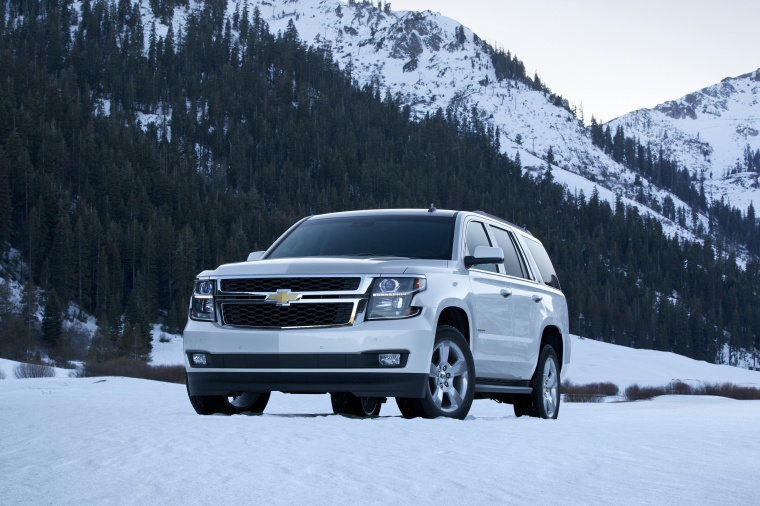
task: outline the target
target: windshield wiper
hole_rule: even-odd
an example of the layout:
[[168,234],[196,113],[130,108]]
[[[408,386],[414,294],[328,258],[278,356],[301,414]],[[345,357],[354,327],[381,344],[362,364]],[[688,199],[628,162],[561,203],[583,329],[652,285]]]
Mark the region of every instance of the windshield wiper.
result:
[[383,257],[402,258],[406,258],[411,259],[417,257],[411,257],[402,255],[398,255],[387,253],[357,253],[353,254],[347,254],[342,256],[368,257]]

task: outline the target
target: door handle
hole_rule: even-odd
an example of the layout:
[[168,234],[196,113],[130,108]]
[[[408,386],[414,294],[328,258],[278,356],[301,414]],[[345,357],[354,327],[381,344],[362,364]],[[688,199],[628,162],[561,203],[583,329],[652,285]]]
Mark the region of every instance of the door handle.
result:
[[511,290],[507,289],[502,289],[500,292],[501,295],[505,298],[507,298],[511,296],[513,292]]
[[543,298],[542,296],[538,295],[533,295],[532,298],[533,301],[537,303],[540,302]]

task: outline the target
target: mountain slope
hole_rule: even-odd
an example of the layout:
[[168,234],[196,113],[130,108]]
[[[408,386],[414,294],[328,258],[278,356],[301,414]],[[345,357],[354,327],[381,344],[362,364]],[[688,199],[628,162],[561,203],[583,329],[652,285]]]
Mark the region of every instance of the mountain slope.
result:
[[[274,32],[286,30],[288,22],[293,21],[302,40],[307,44],[330,48],[334,58],[343,68],[350,68],[353,76],[361,83],[372,83],[410,106],[415,116],[421,117],[439,110],[469,115],[474,114],[500,128],[505,152],[512,155],[519,149],[525,166],[544,163],[531,158],[533,153],[543,158],[551,145],[557,163],[594,168],[600,164],[586,153],[594,148],[576,149],[577,139],[585,136],[585,130],[567,110],[550,102],[547,96],[530,88],[524,83],[511,79],[498,80],[489,52],[490,48],[471,31],[454,20],[433,12],[384,12],[371,4],[357,3],[350,5],[334,0],[254,0],[249,5],[261,7],[262,18]],[[457,31],[461,27],[463,35],[458,40]]]
[[[337,0],[253,0],[248,6],[258,8],[273,32],[286,30],[289,22],[293,22],[302,40],[307,44],[329,48],[341,68],[349,68],[356,80],[378,86],[409,106],[418,118],[440,109],[465,116],[476,116],[499,129],[501,149],[512,158],[519,157],[524,168],[535,172],[545,170],[547,153],[551,150],[554,160],[555,179],[576,192],[583,191],[588,195],[595,184],[600,186],[602,198],[614,204],[616,195],[623,196],[623,203],[640,207],[643,214],[656,214],[671,233],[678,229],[681,236],[693,237],[689,232],[672,224],[668,219],[637,201],[642,191],[653,201],[660,203],[670,194],[643,182],[636,186],[636,175],[612,159],[592,144],[586,129],[567,109],[567,104],[548,91],[541,92],[517,79],[499,79],[491,55],[494,51],[471,31],[454,20],[430,11],[419,12],[382,10],[369,3],[346,4]],[[676,198],[677,205],[689,207]]]
[[[648,143],[657,148],[662,147],[664,154],[689,170],[697,179],[704,177],[705,191],[710,199],[723,200],[745,212],[751,202],[756,210],[760,205],[760,166],[755,166],[760,160],[755,161],[755,154],[760,148],[760,69],[734,78],[726,78],[719,83],[657,106],[653,109],[642,109],[628,114],[607,123],[613,130],[621,125],[628,136],[636,137],[644,144]],[[748,149],[753,159],[748,165],[747,157]]]

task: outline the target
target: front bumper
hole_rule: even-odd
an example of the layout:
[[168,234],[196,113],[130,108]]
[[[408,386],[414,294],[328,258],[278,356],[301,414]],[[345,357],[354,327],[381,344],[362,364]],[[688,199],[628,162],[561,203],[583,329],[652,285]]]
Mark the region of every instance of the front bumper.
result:
[[372,397],[423,397],[426,378],[427,374],[398,372],[394,373],[350,372],[337,372],[333,371],[319,372],[308,371],[254,372],[245,371],[223,372],[193,371],[188,373],[188,390],[191,395],[231,395],[245,391],[263,392],[276,391],[288,393],[311,393],[350,392],[357,396]]
[[[183,335],[189,395],[229,395],[244,391],[302,393],[350,392],[359,396],[408,397],[422,397],[429,369],[435,330],[428,314],[433,311],[424,311],[416,317],[403,320],[361,322],[351,326],[315,329],[269,330],[224,328],[212,323],[189,321]],[[401,353],[402,361],[399,366],[387,367],[379,366],[378,353]],[[204,353],[207,358],[207,366],[194,366],[189,357],[194,353]]]

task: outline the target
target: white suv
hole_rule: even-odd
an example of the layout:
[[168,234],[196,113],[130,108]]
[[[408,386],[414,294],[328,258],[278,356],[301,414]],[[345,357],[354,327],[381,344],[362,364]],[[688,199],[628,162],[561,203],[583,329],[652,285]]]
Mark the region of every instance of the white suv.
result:
[[272,390],[289,393],[330,393],[335,413],[376,417],[387,397],[394,397],[403,416],[465,418],[475,397],[514,404],[514,414],[556,419],[560,400],[560,374],[571,361],[567,305],[553,266],[542,244],[526,230],[485,213],[436,210],[433,206],[428,210],[377,210],[335,213],[304,218],[289,229],[267,251],[252,253],[246,262],[223,265],[197,275],[184,337],[187,388],[191,403],[199,414],[263,412]]

